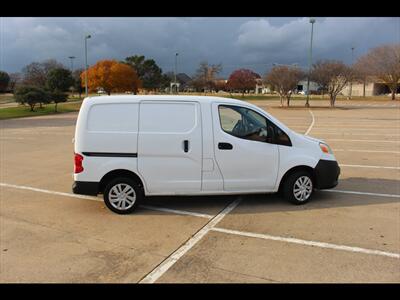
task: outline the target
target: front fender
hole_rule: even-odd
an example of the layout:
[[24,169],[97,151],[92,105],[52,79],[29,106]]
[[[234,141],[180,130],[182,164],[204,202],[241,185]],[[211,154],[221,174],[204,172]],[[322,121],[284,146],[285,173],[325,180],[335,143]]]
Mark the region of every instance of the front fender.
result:
[[288,153],[281,153],[286,151],[281,151],[280,151],[280,165],[275,186],[275,188],[276,192],[279,188],[280,183],[285,174],[290,170],[296,167],[301,166],[306,166],[311,168],[314,169],[318,163],[320,159],[318,156],[318,158],[305,154],[297,154],[289,153],[292,151],[287,151]]

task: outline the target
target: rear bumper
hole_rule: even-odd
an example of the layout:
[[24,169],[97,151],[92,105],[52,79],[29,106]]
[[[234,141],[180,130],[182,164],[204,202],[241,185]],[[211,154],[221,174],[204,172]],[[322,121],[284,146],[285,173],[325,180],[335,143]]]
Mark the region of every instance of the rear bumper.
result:
[[90,195],[94,195],[94,196],[98,194],[98,190],[99,184],[98,182],[89,182],[79,181],[75,181],[72,186],[72,190],[74,194]]
[[338,179],[340,174],[340,168],[337,162],[338,161],[324,160],[320,160],[314,170],[315,172],[316,189],[327,189],[335,187],[338,183]]

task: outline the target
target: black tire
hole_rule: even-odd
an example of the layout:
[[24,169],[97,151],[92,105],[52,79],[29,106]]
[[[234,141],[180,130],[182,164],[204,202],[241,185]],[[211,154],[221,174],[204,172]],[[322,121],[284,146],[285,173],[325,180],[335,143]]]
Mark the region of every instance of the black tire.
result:
[[[283,186],[282,190],[284,198],[290,202],[296,205],[301,205],[306,203],[312,198],[314,190],[314,184],[313,179],[310,173],[306,171],[297,171],[288,176],[283,184]],[[304,178],[308,178],[310,180],[311,184],[311,193],[309,195],[305,200],[303,200],[297,199],[301,196],[296,197],[294,193],[295,185],[296,181],[300,179],[300,180],[304,180]],[[310,189],[308,188],[307,187],[307,191],[309,191]],[[308,194],[309,192],[304,192],[306,193],[304,194]],[[297,185],[296,188],[300,188]]]
[[[114,179],[107,183],[105,187],[103,195],[104,201],[107,207],[112,211],[118,214],[127,214],[132,213],[143,199],[144,197],[143,189],[141,187],[137,182],[130,178],[124,177],[119,177]],[[119,190],[128,189],[127,193],[123,193],[117,194],[116,192],[119,188]],[[116,200],[114,199],[120,195],[125,200]],[[111,198],[114,198],[113,202]],[[133,197],[136,200],[132,200]],[[113,191],[110,193],[111,189]],[[134,192],[133,194],[132,189]],[[130,203],[133,202],[133,204]],[[120,206],[120,208],[117,207]]]

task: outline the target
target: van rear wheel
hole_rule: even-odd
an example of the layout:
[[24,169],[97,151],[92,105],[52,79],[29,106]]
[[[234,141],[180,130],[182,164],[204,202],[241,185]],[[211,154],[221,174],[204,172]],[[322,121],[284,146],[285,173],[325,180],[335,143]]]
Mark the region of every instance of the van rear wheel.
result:
[[309,172],[305,171],[297,171],[289,176],[284,183],[283,190],[283,194],[285,198],[292,203],[298,205],[304,204],[308,202],[311,198],[313,193],[313,187],[314,189],[312,177]]
[[143,192],[140,186],[133,180],[129,178],[122,177],[118,177],[110,181],[105,187],[103,195],[104,201],[107,207],[112,211],[119,214],[128,214],[134,211],[143,198],[144,197]]

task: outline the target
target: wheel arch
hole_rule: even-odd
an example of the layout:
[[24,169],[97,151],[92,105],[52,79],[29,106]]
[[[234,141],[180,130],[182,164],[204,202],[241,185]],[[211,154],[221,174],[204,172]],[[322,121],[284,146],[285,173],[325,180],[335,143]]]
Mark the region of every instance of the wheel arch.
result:
[[145,190],[144,183],[142,179],[135,173],[129,170],[123,169],[117,169],[112,171],[111,171],[104,175],[101,179],[99,183],[99,187],[98,189],[99,193],[103,193],[104,189],[108,182],[113,179],[119,177],[126,177],[132,179],[142,188],[144,194]]
[[306,165],[297,165],[299,166],[295,166],[288,170],[286,172],[282,177],[280,181],[278,191],[280,192],[282,189],[283,184],[288,177],[292,174],[298,171],[306,171],[310,173],[313,184],[315,188],[316,184],[316,179],[315,172],[314,168],[311,167]]

